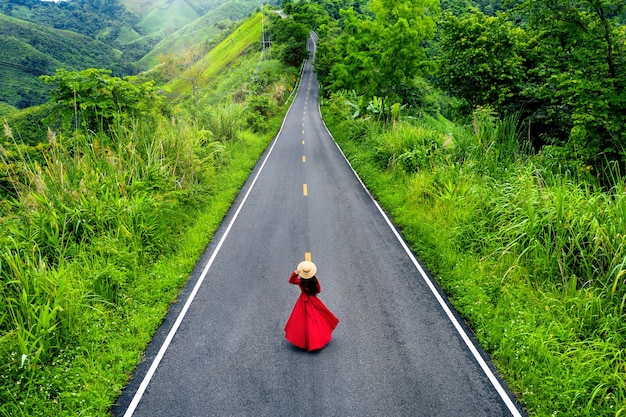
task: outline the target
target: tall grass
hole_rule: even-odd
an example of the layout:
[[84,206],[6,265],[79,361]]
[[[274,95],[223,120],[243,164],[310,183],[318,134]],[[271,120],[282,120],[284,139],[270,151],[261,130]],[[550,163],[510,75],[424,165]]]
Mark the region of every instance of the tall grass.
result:
[[[338,142],[363,179],[401,228],[405,237],[435,275],[455,306],[471,325],[484,348],[490,353],[496,364],[531,416],[613,416],[626,414],[626,371],[623,360],[626,353],[626,298],[624,238],[626,232],[625,181],[615,174],[612,188],[602,188],[593,182],[577,180],[576,165],[532,153],[526,144],[521,121],[515,114],[501,119],[483,110],[478,110],[467,125],[459,125],[441,118],[426,117],[405,121],[386,130],[379,126],[363,128],[363,121],[351,120],[345,113],[325,111],[325,117]],[[364,132],[357,139],[350,131]],[[329,110],[341,105],[330,101]],[[553,156],[559,150],[549,149]]]
[[200,119],[200,123],[213,134],[213,137],[220,142],[229,142],[234,141],[238,138],[238,134],[243,125],[242,120],[243,111],[239,105],[232,103],[219,105],[208,108],[202,115]]
[[[245,23],[255,26],[254,30],[239,30],[227,39],[237,51],[208,57],[211,87],[196,92],[202,106],[184,101],[186,84],[182,80],[173,83],[179,98],[164,110],[169,116],[151,113],[135,119],[123,114],[123,123],[111,126],[107,132],[49,133],[46,143],[39,144],[38,129],[34,129],[27,145],[19,134],[28,123],[5,125],[4,139],[0,146],[0,340],[0,415],[107,415],[155,331],[268,142],[279,128],[285,109],[282,101],[276,102],[293,83],[292,71],[273,61],[264,71],[250,45],[257,45],[260,32],[260,14]],[[269,97],[272,111],[264,120],[268,134],[256,135],[246,130],[247,115],[240,110],[253,90],[256,97]],[[237,107],[218,106],[225,97],[233,97]],[[212,111],[224,111],[213,126]],[[221,45],[218,51],[224,51],[229,45]]]
[[[217,192],[227,200],[216,212],[222,215],[263,147],[246,136],[236,147],[255,148],[253,155],[237,156],[237,185],[223,172],[229,160],[242,152],[216,142],[193,122],[185,119],[154,116],[122,124],[109,134],[81,133],[65,136],[50,133],[47,144],[39,148],[42,156],[39,160],[31,160],[27,153],[13,152],[11,162],[4,156],[0,163],[18,165],[20,170],[8,170],[16,195],[0,234],[0,292],[0,382],[0,415],[72,415],[79,410],[101,416],[108,409],[180,286],[193,264],[195,257],[173,260],[167,271],[157,273],[152,269],[159,260],[175,256],[180,236],[195,219],[195,214]],[[204,233],[198,251],[204,247],[209,236]],[[71,368],[72,376],[62,376]],[[115,322],[126,324],[119,329]]]
[[[78,325],[74,310],[94,299],[107,303],[117,303],[119,290],[133,278],[133,270],[172,249],[167,239],[182,226],[184,216],[170,214],[176,211],[185,189],[198,184],[206,173],[206,161],[217,162],[215,148],[199,141],[200,136],[186,123],[172,123],[164,118],[132,122],[129,126],[121,127],[110,138],[102,134],[79,134],[66,138],[51,133],[41,164],[22,159],[22,178],[15,178],[18,195],[15,221],[10,229],[2,232],[13,245],[0,248],[0,276],[3,304],[0,314],[0,328],[11,337],[3,337],[3,351],[18,349],[20,355],[17,359],[19,367],[39,365],[46,362],[59,348],[62,339]],[[67,264],[90,264],[90,269],[83,269],[84,276],[72,275]]]
[[601,191],[598,187],[577,183],[570,179],[548,185],[533,164],[529,164],[514,177],[501,185],[501,192],[494,196],[489,212],[493,239],[497,242],[494,254],[501,256],[507,253],[515,253],[517,261],[534,275],[554,282],[567,291],[569,285],[576,287],[598,287],[608,297],[617,297],[617,301],[622,303],[626,288],[624,284],[624,272],[626,220],[624,209],[624,184],[621,180],[608,191]]
[[[2,323],[4,329],[10,326],[19,355],[18,359],[20,367],[36,364],[49,359],[61,343],[61,324],[63,312],[67,309],[67,304],[71,299],[70,290],[62,270],[47,270],[46,264],[34,254],[28,255],[15,251],[5,251],[2,255],[2,263],[4,267],[2,273],[4,285],[3,291],[4,299]],[[4,280],[8,275],[14,279]]]

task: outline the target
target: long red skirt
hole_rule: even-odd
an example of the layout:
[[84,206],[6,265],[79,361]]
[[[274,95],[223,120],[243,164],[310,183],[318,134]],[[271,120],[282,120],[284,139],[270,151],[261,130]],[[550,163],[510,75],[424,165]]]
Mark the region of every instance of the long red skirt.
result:
[[317,350],[322,348],[329,343],[332,337],[332,332],[336,327],[339,321],[320,299],[314,296],[301,293],[285,326],[285,336],[287,340],[296,346],[310,351]]

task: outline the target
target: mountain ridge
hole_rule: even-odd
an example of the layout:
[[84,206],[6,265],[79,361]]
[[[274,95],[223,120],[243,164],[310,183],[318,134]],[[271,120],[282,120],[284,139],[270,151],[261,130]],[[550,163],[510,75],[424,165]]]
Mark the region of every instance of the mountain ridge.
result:
[[[179,53],[201,43],[207,44],[218,34],[234,22],[242,20],[266,1],[260,0],[187,0],[118,1],[98,2],[94,0],[72,0],[56,4],[45,4],[36,0],[26,0],[16,4],[8,0],[0,0],[0,41],[3,45],[0,55],[0,75],[2,90],[0,94],[0,103],[5,103],[14,108],[24,108],[40,104],[46,101],[49,89],[37,77],[42,73],[51,74],[58,68],[80,70],[92,67],[110,69],[115,76],[132,75],[149,69],[156,65],[160,54]],[[77,20],[86,19],[79,32],[50,26],[64,20],[60,16],[50,17],[56,10],[69,16],[63,24],[69,27],[78,25]],[[101,11],[98,22],[93,21],[97,10]]]
[[0,77],[3,87],[0,96],[0,101],[5,102],[14,107],[22,108],[42,103],[47,97],[48,89],[38,77],[42,74],[50,74],[60,67],[76,70],[92,67],[114,68],[122,52],[102,42],[74,32],[56,29],[0,14],[0,43],[4,46],[0,52]]

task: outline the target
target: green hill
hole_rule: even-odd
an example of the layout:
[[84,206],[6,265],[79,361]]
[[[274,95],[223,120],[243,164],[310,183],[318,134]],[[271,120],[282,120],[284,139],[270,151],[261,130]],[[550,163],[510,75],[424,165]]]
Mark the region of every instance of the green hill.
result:
[[190,79],[195,73],[197,78],[194,82],[200,87],[206,86],[215,77],[231,66],[236,59],[252,48],[259,45],[259,41],[261,36],[261,12],[246,20],[231,34],[211,50],[188,71],[191,76],[185,76],[178,78],[167,87],[175,95],[182,94],[190,88]]
[[[158,9],[165,9],[169,7],[166,0],[120,0],[120,3],[129,10],[141,18],[153,13]],[[231,0],[185,0],[186,3],[200,15],[218,7],[223,4],[228,2]]]
[[262,0],[241,1],[235,0],[225,2],[175,32],[168,35],[161,40],[151,51],[138,61],[138,68],[145,70],[150,68],[157,64],[157,55],[181,51],[212,39],[217,34],[220,32],[219,23],[225,24],[241,20],[251,13],[252,11],[262,3]]
[[241,20],[262,4],[263,0],[132,0],[100,2],[93,0],[85,0],[79,3],[26,1],[18,3],[0,2],[0,102],[19,108],[23,108],[43,103],[48,97],[48,87],[39,80],[38,75],[51,74],[58,68],[80,70],[88,68],[104,68],[112,70],[113,75],[121,76],[152,68],[157,62],[158,54],[178,53],[199,44],[206,44],[233,22]]
[[137,26],[143,30],[147,34],[158,32],[170,33],[201,16],[186,0],[159,0],[152,4],[143,16]]
[[0,101],[21,108],[42,103],[47,99],[47,88],[38,78],[40,74],[52,74],[56,68],[63,67],[74,71],[91,67],[107,68],[120,72],[118,65],[121,52],[99,41],[72,32],[54,29],[0,14],[0,71],[2,86]]
[[[177,32],[189,24],[194,24],[197,18],[203,19],[208,18],[206,22],[211,25],[223,19],[239,20],[245,17],[257,7],[263,4],[263,0],[153,0],[149,1],[137,0],[122,0],[121,2],[126,8],[134,13],[139,18],[136,29],[144,35],[140,39],[132,39],[133,44],[148,45],[153,46],[165,38],[171,39],[178,37]],[[154,59],[148,58],[146,62],[154,62]],[[159,49],[164,50],[164,46],[160,44]],[[215,17],[209,17],[215,12]]]

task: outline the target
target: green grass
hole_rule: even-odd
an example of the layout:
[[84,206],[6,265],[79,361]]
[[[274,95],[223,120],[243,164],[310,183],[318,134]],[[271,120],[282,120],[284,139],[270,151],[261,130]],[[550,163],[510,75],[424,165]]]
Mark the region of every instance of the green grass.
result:
[[[257,13],[252,17],[244,22],[232,33],[193,66],[189,71],[197,76],[199,85],[205,87],[220,74],[232,65],[237,58],[242,55],[249,49],[258,44],[261,36],[261,14]],[[179,95],[186,91],[190,90],[189,76],[184,75],[170,84],[167,88],[173,93]]]
[[[150,129],[141,124],[119,136],[120,145],[91,147],[79,156],[65,154],[61,149],[42,171],[33,171],[34,189],[21,195],[30,207],[27,221],[18,210],[17,216],[38,255],[33,258],[19,248],[5,248],[2,252],[4,314],[3,329],[10,325],[14,330],[5,333],[0,343],[2,392],[0,415],[73,415],[79,410],[90,415],[105,415],[140,358],[143,350],[201,254],[272,135],[257,136],[242,133],[238,141],[225,144],[219,158],[208,164],[204,153],[202,166],[212,165],[209,171],[196,171],[198,177],[193,177],[197,149],[187,149],[199,135],[193,127],[179,119],[174,128],[166,122]],[[60,179],[64,179],[63,188],[51,188]],[[140,143],[147,138],[159,138],[158,142]],[[72,192],[80,189],[84,182],[86,188],[80,193]],[[189,184],[180,184],[186,174]],[[104,138],[87,138],[93,143]],[[151,159],[155,165],[143,165]],[[146,190],[156,186],[159,192]]]
[[[240,53],[229,61],[232,70],[214,79],[211,87],[197,90],[200,110],[188,95],[166,108],[166,115],[154,111],[138,119],[120,115],[122,122],[106,132],[49,132],[43,143],[21,143],[19,130],[10,119],[5,126],[0,155],[0,282],[0,415],[107,415],[154,333],[265,147],[277,132],[285,111],[284,96],[292,84],[293,71],[271,61],[259,66],[258,53]],[[221,101],[226,97],[232,98],[237,111],[230,113]],[[223,109],[222,124],[211,125],[211,118]],[[263,130],[254,123],[261,111],[264,118]],[[35,128],[28,138],[34,141],[38,132]],[[28,114],[35,119],[40,111]]]
[[401,122],[389,128],[346,117],[342,100],[330,100],[324,108],[325,120],[353,166],[449,296],[453,304],[471,326],[479,340],[531,416],[615,416],[626,412],[626,370],[624,366],[626,343],[624,264],[624,183],[618,179],[613,190],[601,189],[587,182],[575,181],[572,175],[555,175],[543,155],[528,155],[514,117],[500,121],[490,115],[476,114],[472,125],[460,126],[443,119],[424,118],[413,122]]

